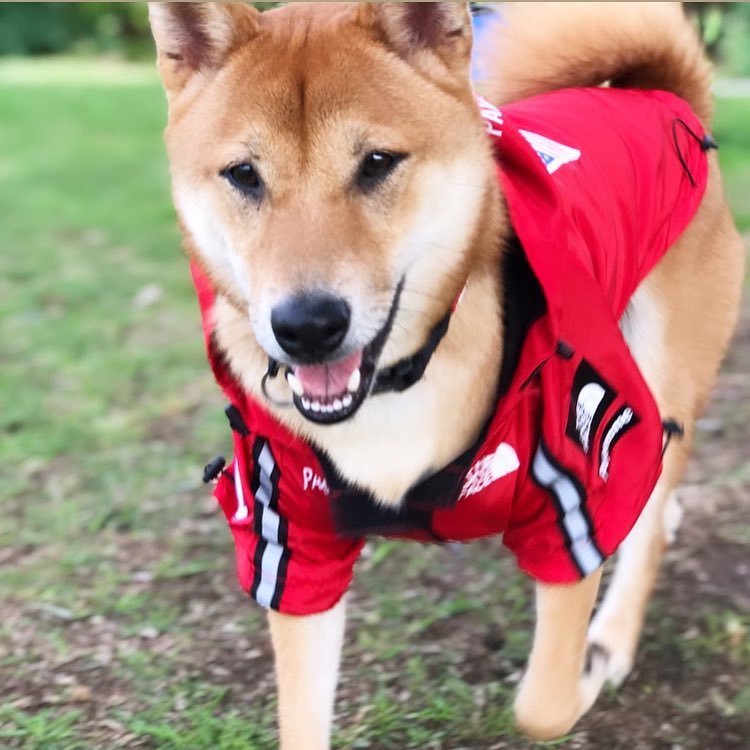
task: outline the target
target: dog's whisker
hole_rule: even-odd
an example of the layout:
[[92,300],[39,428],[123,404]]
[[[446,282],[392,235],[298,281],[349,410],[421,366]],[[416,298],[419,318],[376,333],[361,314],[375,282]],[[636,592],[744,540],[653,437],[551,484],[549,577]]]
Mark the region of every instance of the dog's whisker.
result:
[[404,294],[407,294],[421,297],[439,302],[443,304],[451,304],[453,300],[448,300],[441,296],[406,287],[404,289]]

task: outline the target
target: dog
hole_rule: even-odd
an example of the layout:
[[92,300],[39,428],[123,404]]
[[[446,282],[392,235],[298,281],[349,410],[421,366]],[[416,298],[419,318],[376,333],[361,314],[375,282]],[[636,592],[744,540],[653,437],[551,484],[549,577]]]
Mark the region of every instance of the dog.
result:
[[[738,315],[745,252],[725,200],[711,134],[710,66],[678,3],[510,3],[486,43],[481,100],[470,81],[472,30],[466,3],[294,3],[262,14],[243,3],[150,3],[150,17],[170,113],[166,134],[175,201],[201,304],[210,362],[229,400],[236,456],[230,467],[218,464],[208,471],[235,538],[241,583],[269,611],[279,693],[281,747],[290,750],[328,749],[345,619],[345,593],[364,535],[372,531],[426,541],[465,540],[501,532],[523,568],[538,581],[535,640],[514,707],[519,727],[533,739],[563,736],[589,710],[607,681],[618,686],[629,674],[663,551],[680,522],[675,490],[685,468],[698,417],[707,400]],[[619,548],[619,561],[606,596],[592,621],[604,560]]]

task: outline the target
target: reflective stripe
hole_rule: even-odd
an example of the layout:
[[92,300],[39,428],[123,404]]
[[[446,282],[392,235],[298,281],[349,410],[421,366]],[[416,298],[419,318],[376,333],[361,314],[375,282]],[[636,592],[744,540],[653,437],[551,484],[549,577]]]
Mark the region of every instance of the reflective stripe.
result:
[[272,608],[280,597],[280,570],[284,559],[288,554],[285,548],[282,530],[284,523],[274,506],[277,501],[278,485],[278,475],[277,466],[267,442],[261,441],[256,446],[255,457],[256,467],[254,493],[260,529],[262,552],[253,593],[255,599],[263,608]]
[[278,572],[283,554],[284,550],[279,544],[268,544],[263,554],[262,560],[261,577],[255,596],[256,601],[263,607],[267,609],[271,608],[272,603],[277,591],[278,581]]
[[258,461],[260,468],[260,485],[255,494],[256,501],[262,506],[262,517],[261,526],[263,538],[271,544],[280,544],[279,534],[280,520],[278,513],[270,507],[273,494],[272,477],[275,467],[275,463],[266,442],[262,450]]
[[566,473],[555,465],[540,444],[533,464],[532,475],[539,485],[550,492],[556,503],[560,517],[561,526],[569,550],[576,565],[584,576],[591,575],[603,565],[604,558],[592,538],[592,529],[585,511],[585,499],[576,482]]

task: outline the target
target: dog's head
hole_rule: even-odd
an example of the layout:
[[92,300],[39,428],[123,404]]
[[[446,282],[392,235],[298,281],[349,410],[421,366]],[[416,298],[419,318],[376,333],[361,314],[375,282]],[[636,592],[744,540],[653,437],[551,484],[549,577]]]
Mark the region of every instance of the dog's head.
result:
[[415,354],[460,293],[477,262],[479,226],[484,211],[497,200],[493,163],[470,81],[471,23],[467,3],[297,3],[263,14],[241,3],[151,3],[151,21],[158,48],[160,69],[170,103],[167,143],[172,167],[175,202],[192,252],[219,292],[244,317],[259,349],[287,368],[296,407],[311,422],[330,424],[350,419],[370,393],[378,369]]

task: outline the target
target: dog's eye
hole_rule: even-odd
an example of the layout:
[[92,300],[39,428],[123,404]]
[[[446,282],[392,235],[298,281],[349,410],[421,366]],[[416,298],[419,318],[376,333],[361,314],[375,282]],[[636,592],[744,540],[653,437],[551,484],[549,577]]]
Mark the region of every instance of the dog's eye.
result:
[[229,168],[222,173],[235,188],[255,198],[259,198],[263,189],[263,184],[257,171],[251,164],[244,163]]
[[389,153],[391,152],[377,151],[367,155],[361,165],[358,177],[358,185],[363,190],[368,190],[375,187],[389,176],[405,157],[404,155]]

